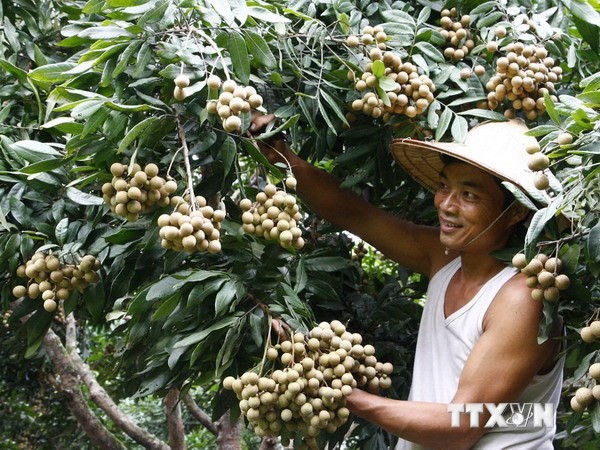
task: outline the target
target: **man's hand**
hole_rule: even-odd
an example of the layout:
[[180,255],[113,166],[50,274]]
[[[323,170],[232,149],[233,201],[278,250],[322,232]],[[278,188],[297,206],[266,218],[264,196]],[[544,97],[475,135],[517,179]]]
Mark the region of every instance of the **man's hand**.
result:
[[[256,143],[263,154],[271,164],[274,164],[280,162],[287,164],[290,160],[291,152],[282,134],[278,134],[264,141],[258,139]],[[249,130],[254,136],[264,131],[265,128],[276,119],[275,114],[262,114],[256,111],[252,111],[252,121]]]

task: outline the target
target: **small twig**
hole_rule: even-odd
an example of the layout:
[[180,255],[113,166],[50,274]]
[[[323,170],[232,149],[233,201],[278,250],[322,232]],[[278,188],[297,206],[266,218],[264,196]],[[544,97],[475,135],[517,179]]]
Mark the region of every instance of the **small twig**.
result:
[[183,150],[184,162],[186,170],[187,178],[187,188],[189,192],[190,198],[190,202],[192,211],[195,211],[197,209],[194,191],[193,186],[193,180],[190,162],[189,159],[189,151],[186,140],[185,131],[178,117],[176,117],[177,124],[178,130],[178,135],[181,142],[181,149]]
[[537,247],[542,247],[550,245],[555,244],[559,245],[560,244],[586,235],[589,234],[589,230],[586,230],[575,234],[558,239],[559,240],[544,241],[537,243]]
[[213,48],[223,63],[223,70],[227,79],[231,78],[228,68],[222,53],[219,47],[215,41],[207,34],[203,30],[196,28],[192,26],[190,31],[195,32],[200,36],[206,40]]

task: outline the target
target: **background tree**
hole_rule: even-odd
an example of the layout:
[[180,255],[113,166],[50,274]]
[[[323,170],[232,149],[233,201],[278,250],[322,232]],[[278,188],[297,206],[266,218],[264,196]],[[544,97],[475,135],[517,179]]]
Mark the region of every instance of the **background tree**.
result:
[[[78,423],[79,441],[108,448],[183,448],[184,422],[189,445],[215,445],[191,433],[190,419],[196,416],[223,449],[223,436],[234,436],[240,412],[235,397],[219,385],[226,375],[238,376],[261,363],[273,323],[304,331],[323,320],[339,319],[377,348],[377,359],[394,363],[393,386],[385,395],[407,396],[414,342],[426,280],[355,248],[355,240],[300,207],[303,244],[295,238],[296,248],[250,234],[260,222],[242,228],[241,199],[254,197],[270,183],[284,189],[289,168],[271,166],[257,149],[249,132],[250,114],[243,100],[258,110],[275,113],[280,121],[257,139],[284,132],[296,153],[340,178],[343,185],[390,212],[427,224],[435,221],[430,195],[393,164],[387,145],[394,136],[461,140],[477,121],[524,116],[563,186],[550,186],[551,204],[536,211],[526,238],[500,256],[508,261],[522,248],[528,261],[539,252],[560,257],[571,283],[558,302],[546,301],[540,340],[558,312],[567,323],[565,406],[560,408],[561,445],[580,448],[600,431],[600,409],[597,400],[571,414],[568,403],[576,389],[596,385],[587,370],[598,359],[593,322],[597,317],[600,247],[598,213],[599,14],[588,1],[534,2],[370,2],[282,2],[130,0],[50,1],[19,0],[18,4],[2,2],[0,145],[0,271],[4,329],[2,369],[7,376],[0,389],[11,394],[10,411],[1,415],[7,441],[18,448],[46,441],[48,448],[74,445],[70,435],[57,434],[54,420],[42,420],[34,408],[39,397],[65,430],[76,424],[55,402],[62,400]],[[168,239],[165,218],[176,209],[183,214],[197,209],[214,230],[181,242]],[[394,438],[365,424],[355,428],[348,424],[329,440],[337,443],[351,430],[351,446],[384,449]],[[145,398],[165,398],[167,420],[152,427],[131,419],[127,405]],[[68,284],[20,267],[41,252],[56,255]],[[115,188],[118,177],[129,183],[137,164],[145,170],[125,197]],[[24,416],[41,424],[20,436],[12,434]],[[553,218],[561,213],[575,219],[566,229],[558,228]],[[52,288],[32,298],[45,280]],[[243,445],[256,446],[258,439],[248,434]],[[189,207],[177,205],[186,194],[191,195]],[[154,191],[145,181],[156,177]]]

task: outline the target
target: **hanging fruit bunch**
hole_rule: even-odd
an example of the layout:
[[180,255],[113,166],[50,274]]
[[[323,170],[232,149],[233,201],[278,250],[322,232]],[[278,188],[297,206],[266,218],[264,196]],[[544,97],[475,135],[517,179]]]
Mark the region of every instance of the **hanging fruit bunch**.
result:
[[207,104],[207,109],[209,113],[218,115],[222,121],[223,130],[230,132],[236,132],[241,131],[242,123],[241,114],[248,113],[253,109],[259,108],[263,103],[263,99],[252,86],[240,86],[233,80],[229,79],[222,82],[220,78],[215,75],[211,75],[207,81],[207,86],[213,91],[221,90],[217,100],[209,100]]
[[354,83],[355,89],[363,96],[351,103],[350,107],[353,111],[362,112],[374,118],[381,118],[386,123],[394,114],[403,114],[409,117],[413,117],[424,112],[434,99],[435,86],[429,77],[423,74],[419,75],[417,67],[410,62],[405,62],[395,53],[391,51],[385,51],[386,47],[384,41],[387,37],[382,26],[378,25],[374,27],[368,26],[362,30],[363,34],[360,40],[357,36],[348,36],[347,45],[351,48],[361,44],[367,46],[376,41],[377,45],[368,51],[370,62],[365,65],[363,74],[358,79],[353,71],[349,71],[348,76]]
[[159,169],[156,164],[150,163],[142,170],[141,166],[135,163],[128,174],[128,166],[120,163],[113,163],[109,169],[113,176],[112,182],[103,183],[102,190],[104,202],[111,206],[111,211],[125,218],[129,221],[136,221],[141,213],[147,212],[154,204],[163,207],[169,205],[169,195],[176,191],[177,185],[174,180],[167,181],[158,175]]
[[72,291],[76,289],[81,293],[90,284],[98,281],[99,277],[97,271],[100,267],[100,261],[91,255],[84,255],[77,263],[69,264],[62,261],[58,256],[51,253],[37,252],[25,264],[18,267],[16,273],[19,278],[29,278],[26,284],[15,286],[12,291],[13,295],[18,298],[27,296],[31,299],[36,299],[40,297],[43,301],[43,307],[47,312],[52,312],[56,309],[58,301],[68,299]]
[[[298,250],[304,247],[304,241],[301,230],[297,225],[302,216],[295,196],[286,192],[273,184],[267,184],[263,190],[257,193],[254,202],[246,198],[241,200],[239,204],[242,211],[242,231],[270,240],[276,240],[284,249],[294,248]],[[285,184],[288,189],[294,189],[296,185],[296,178],[289,177],[285,180]]]
[[206,251],[210,253],[217,253],[221,251],[220,233],[221,223],[225,217],[225,212],[211,207],[203,196],[195,196],[193,201],[189,194],[184,197],[175,196],[170,200],[174,210],[171,214],[162,214],[158,219],[158,224],[160,228],[159,234],[163,248],[192,253],[202,251]]
[[440,33],[446,41],[446,46],[443,52],[445,57],[453,61],[460,61],[464,59],[474,47],[474,42],[469,27],[471,23],[471,18],[468,14],[457,18],[457,11],[454,7],[450,9],[445,9],[441,11],[440,25],[441,25]]
[[288,340],[284,340],[275,346],[268,345],[264,355],[271,363],[271,369],[265,374],[261,373],[264,365],[245,373],[239,378],[228,377],[223,380],[224,388],[234,391],[239,401],[240,410],[259,436],[281,436],[286,446],[290,439],[303,441],[311,448],[318,448],[315,438],[323,431],[333,433],[346,422],[350,414],[345,405],[346,399],[356,387],[363,387],[373,393],[391,386],[392,363],[380,363],[375,356],[375,348],[371,345],[363,345],[361,334],[348,332],[341,322],[335,320],[330,323],[322,322],[307,335],[297,332]]
[[[534,120],[541,114],[545,112],[544,95],[549,95],[555,92],[554,84],[562,79],[562,68],[555,65],[554,59],[548,56],[546,48],[540,44],[525,44],[521,41],[508,44],[502,51],[506,52],[504,56],[500,56],[496,62],[496,72],[485,85],[488,92],[488,107],[493,110],[499,108],[503,103],[507,108],[504,113],[507,118],[515,118],[518,112],[522,112],[528,120]],[[556,102],[556,96],[550,96]]]
[[570,284],[570,280],[568,276],[560,273],[563,265],[561,260],[556,257],[550,257],[541,253],[535,256],[529,263],[523,253],[518,253],[513,257],[512,264],[527,276],[526,285],[532,289],[531,295],[534,300],[540,301],[544,300],[554,302],[558,300],[560,296],[560,291],[566,290]]
[[600,363],[592,363],[588,370],[588,375],[590,379],[595,381],[593,387],[579,387],[572,398],[571,397],[570,405],[574,412],[582,412],[587,408],[595,401],[600,401],[600,378]]

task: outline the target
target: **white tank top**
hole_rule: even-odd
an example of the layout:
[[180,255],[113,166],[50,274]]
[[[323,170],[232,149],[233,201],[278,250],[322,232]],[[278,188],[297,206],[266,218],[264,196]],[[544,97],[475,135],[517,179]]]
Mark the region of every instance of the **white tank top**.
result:
[[[487,282],[469,302],[445,319],[444,312],[444,298],[450,281],[461,265],[461,259],[457,258],[445,266],[431,278],[420,325],[415,357],[412,384],[408,400],[449,404],[457,391],[459,378],[466,362],[475,344],[483,332],[483,318],[489,306],[502,286],[517,273],[517,269],[507,266]],[[529,420],[526,427],[492,428],[475,444],[474,449],[501,450],[505,449],[532,450],[553,449],[552,440],[555,433],[555,427],[532,427],[533,421]],[[562,358],[549,373],[535,376],[517,400],[518,403],[551,403],[558,406],[562,383],[563,362]],[[400,439],[395,450],[421,450],[422,446]]]

